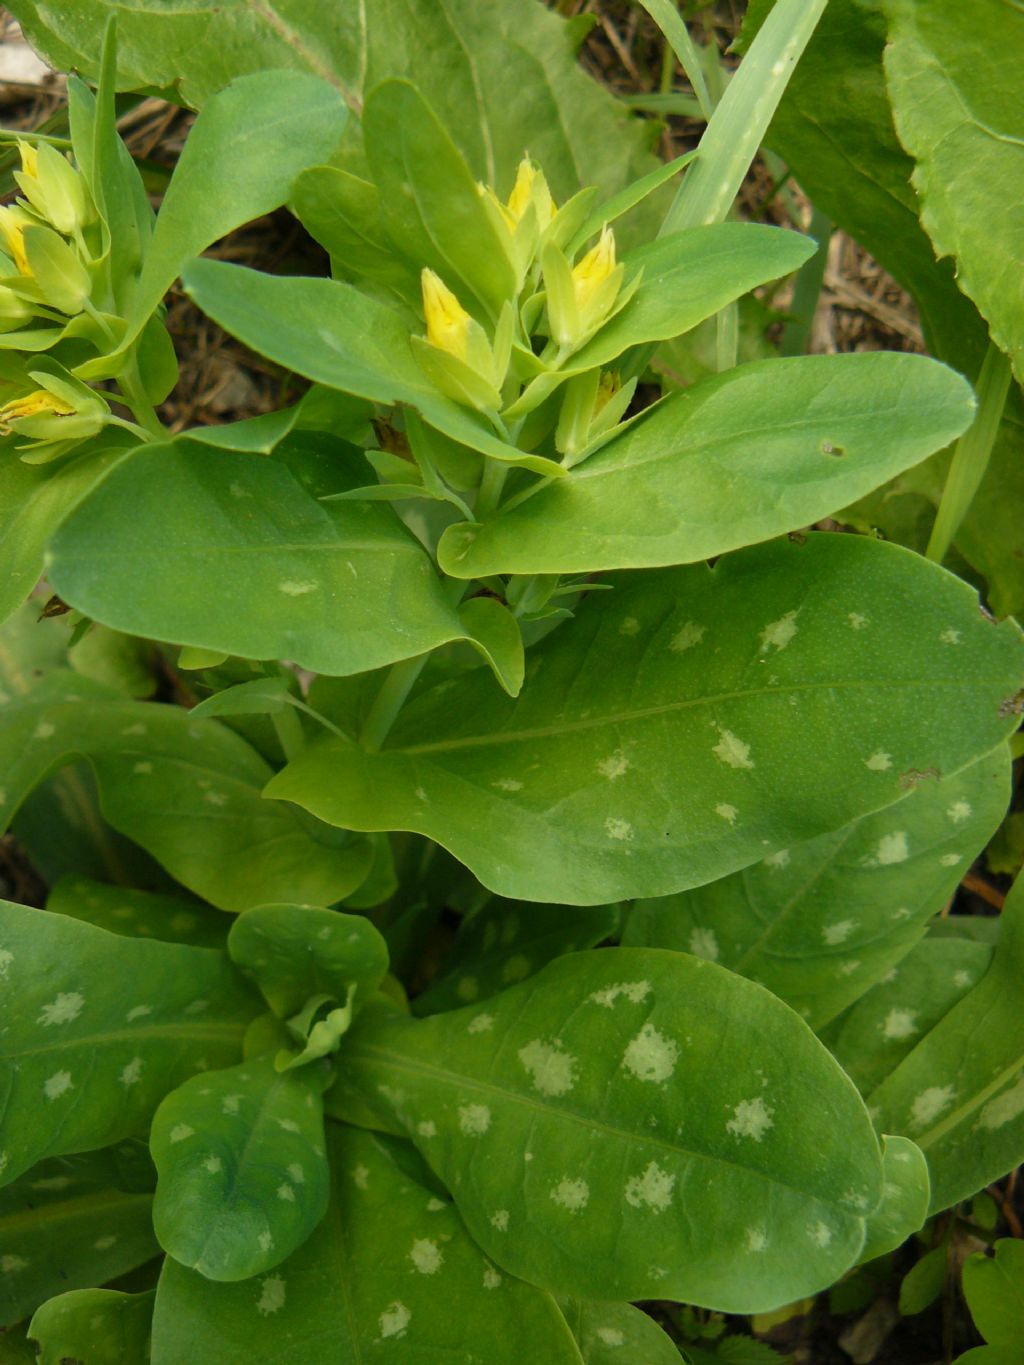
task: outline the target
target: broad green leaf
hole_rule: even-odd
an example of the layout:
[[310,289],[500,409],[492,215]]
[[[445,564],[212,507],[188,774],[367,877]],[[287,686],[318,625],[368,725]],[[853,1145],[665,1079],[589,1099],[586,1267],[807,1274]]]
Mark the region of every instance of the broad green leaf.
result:
[[581,1365],[581,1358],[561,1314],[548,1294],[500,1273],[473,1242],[454,1209],[396,1146],[364,1133],[329,1124],[327,1141],[334,1186],[328,1215],[306,1244],[271,1274],[240,1284],[213,1283],[167,1259],[158,1289],[151,1365],[249,1365],[254,1360],[274,1360],[275,1365],[311,1365],[312,1361],[343,1365],[393,1361],[402,1365],[434,1365],[443,1360],[472,1360],[494,1365],[515,1365],[524,1360],[544,1361],[544,1365]]
[[103,883],[75,873],[68,873],[53,886],[46,903],[47,911],[85,921],[97,927],[125,936],[215,948],[224,947],[230,923],[223,914],[198,901]]
[[476,177],[509,192],[517,164],[526,148],[543,164],[557,197],[566,197],[583,184],[598,184],[609,194],[652,167],[648,132],[576,65],[567,24],[534,0],[506,0],[483,7],[475,0],[372,0],[355,8],[326,9],[316,0],[287,5],[273,0],[256,9],[235,0],[229,4],[201,0],[187,8],[168,9],[163,0],[143,0],[128,11],[107,0],[15,0],[11,10],[55,67],[95,73],[105,19],[117,12],[120,68],[123,87],[172,89],[194,108],[242,72],[294,68],[332,80],[355,109],[371,86],[391,76],[414,81],[458,142]]
[[932,1177],[932,1211],[943,1209],[1005,1175],[1024,1159],[1024,1027],[1019,1002],[1021,976],[1024,971],[1024,882],[1019,878],[1003,910],[1001,935],[989,968],[979,982],[944,1015],[867,1098],[881,1130],[910,1136],[926,1154]]
[[288,659],[317,672],[345,674],[368,671],[467,635],[424,549],[389,508],[378,504],[317,499],[359,481],[369,471],[360,454],[320,438],[293,438],[282,458],[264,459],[196,446],[187,441],[142,450],[87,500],[52,545],[47,572],[56,590],[82,611],[126,631],[258,659]]
[[[729,877],[673,897],[639,903],[631,913],[622,940],[625,945],[671,947],[706,957],[761,983],[800,1012],[817,1031],[886,974],[922,936],[928,921],[948,903],[962,876],[996,831],[1008,805],[1011,770],[1007,745],[1002,747],[952,777],[936,780],[938,773],[901,774],[910,794],[895,808],[875,813],[850,826],[775,854]],[[871,771],[889,771],[892,755],[881,748],[866,759]]]
[[560,1299],[559,1305],[576,1339],[585,1365],[624,1365],[628,1362],[646,1365],[680,1365],[679,1351],[673,1342],[648,1314],[629,1304],[618,1302],[599,1302],[577,1299]]
[[922,1255],[903,1279],[900,1289],[898,1304],[900,1315],[904,1317],[916,1315],[922,1312],[936,1301],[945,1289],[949,1272],[949,1245],[945,1240],[939,1245]]
[[417,269],[430,266],[444,278],[449,287],[459,292],[460,282],[475,294],[491,317],[497,318],[505,301],[516,294],[517,278],[511,254],[511,233],[502,237],[489,214],[464,157],[418,89],[406,81],[387,81],[375,87],[367,99],[362,118],[364,141],[372,175],[378,189],[383,222],[398,252],[414,261]]
[[928,1165],[923,1153],[908,1138],[887,1136],[882,1138],[884,1179],[882,1203],[867,1219],[867,1236],[859,1259],[863,1264],[895,1249],[923,1227],[928,1215],[930,1188]]
[[1011,1348],[1018,1352],[1024,1328],[1024,1243],[1008,1238],[995,1242],[993,1258],[977,1254],[968,1258],[963,1265],[963,1290],[977,1329],[991,1346]]
[[[266,794],[303,806],[347,829],[408,829],[424,834],[449,848],[488,888],[508,897],[577,904],[668,893],[701,884],[902,799],[901,774],[932,769],[953,774],[989,751],[1014,729],[1024,652],[1018,627],[985,620],[968,585],[900,548],[852,536],[823,534],[799,544],[784,540],[723,558],[712,571],[702,566],[614,579],[615,591],[590,595],[567,624],[532,649],[529,676],[520,701],[496,700],[490,678],[466,676],[425,692],[404,710],[380,753],[366,754],[333,739],[315,741],[269,783]],[[868,764],[879,749],[891,755],[891,769]],[[892,834],[904,828],[894,810]]]
[[10,1181],[43,1157],[91,1150],[143,1130],[163,1095],[198,1070],[232,1064],[239,1056],[244,1031],[259,1005],[221,952],[124,937],[57,914],[0,902],[0,975],[4,981],[8,1026],[0,1039],[0,1093],[4,1101],[0,1132],[3,1182]]
[[150,1144],[159,1175],[153,1210],[154,1228],[163,1248],[180,1263],[215,1281],[240,1281],[272,1269],[304,1243],[327,1208],[329,1176],[323,1147],[322,1076],[313,1068],[279,1074],[268,1055],[231,1068],[195,1076],[168,1095],[154,1115]]
[[7,448],[0,460],[0,621],[9,617],[26,598],[42,574],[44,551],[49,538],[72,509],[126,453],[126,448],[134,444],[105,432],[64,460],[44,465],[27,466]]
[[447,529],[439,547],[439,561],[446,572],[464,578],[500,573],[573,572],[694,562],[814,523],[918,461],[965,430],[974,412],[971,389],[957,374],[929,359],[909,355],[863,354],[769,360],[737,368],[667,399],[578,467],[507,512],[499,511],[481,524],[460,524]]
[[385,1011],[364,1013],[344,1041],[331,1108],[350,1092],[401,1125],[448,1187],[473,1236],[500,1267],[558,1292],[601,1299],[673,1298],[729,1312],[758,1312],[815,1292],[854,1262],[864,1239],[864,1217],[881,1197],[881,1159],[869,1120],[853,1087],[811,1032],[787,1007],[753,983],[699,959],[655,949],[609,949],[560,957],[533,978],[477,1006],[414,1021]]
[[281,714],[290,708],[291,689],[287,679],[281,676],[268,676],[230,686],[213,694],[191,709],[192,715],[211,716],[265,715]]
[[280,904],[260,906],[247,911],[234,922],[228,941],[228,951],[237,968],[254,980],[272,1009],[281,1019],[301,1009],[311,996],[323,995],[343,1004],[351,990],[353,1001],[361,1004],[375,992],[389,967],[386,944],[374,926],[363,917],[310,906]]
[[434,388],[413,354],[408,326],[400,314],[342,281],[275,277],[221,262],[201,260],[191,263],[183,273],[186,289],[202,310],[246,345],[289,369],[329,387],[383,404],[406,403],[419,410],[430,424],[458,442],[497,459],[550,475],[558,475],[562,468],[544,457],[525,454],[499,439],[481,417],[451,401]]
[[992,946],[955,937],[928,936],[850,1009],[824,1030],[824,1041],[864,1095],[879,1085],[985,974],[992,959]]
[[[272,770],[243,739],[215,720],[194,719],[177,706],[124,702],[81,677],[56,674],[42,681],[29,697],[14,699],[0,711],[0,770],[5,775],[3,814],[9,822],[23,799],[54,767],[87,756],[96,777],[104,816],[113,827],[146,848],[180,883],[222,909],[237,910],[272,899],[299,896],[328,904],[357,888],[369,870],[371,851],[366,841],[339,840],[336,831],[316,825],[282,805],[265,802],[260,793]],[[197,819],[202,819],[203,838],[196,838]]]
[[627,253],[623,259],[629,273],[643,272],[639,288],[632,301],[572,357],[571,368],[581,370],[615,361],[631,345],[673,338],[687,331],[751,289],[798,269],[815,251],[814,241],[797,233],[749,223],[730,223],[697,227],[665,236]]
[[462,923],[450,953],[443,960],[443,974],[416,997],[412,1007],[417,1014],[429,1014],[484,999],[528,977],[559,955],[593,947],[615,934],[620,918],[619,906],[572,907],[516,903],[495,899]]
[[922,221],[940,257],[954,256],[958,283],[987,319],[993,340],[1011,356],[1016,376],[1024,382],[1024,294],[1020,266],[1024,248],[1024,230],[1019,217],[1020,197],[1013,192],[1024,176],[1024,143],[1017,73],[1024,62],[1024,12],[995,0],[977,0],[968,9],[952,0],[882,0],[890,22],[885,67],[894,120],[902,144],[916,161],[913,183],[920,199]]
[[0,1192],[0,1246],[3,1252],[0,1273],[0,1327],[21,1321],[52,1296],[118,1277],[160,1253],[151,1222],[152,1196],[146,1192],[124,1192],[110,1183],[105,1152],[74,1161],[51,1160],[34,1167]]
[[65,1365],[70,1358],[91,1365],[137,1365],[147,1359],[155,1291],[133,1294],[101,1289],[80,1289],[62,1294],[48,1301],[34,1313],[29,1329],[29,1336],[38,1343],[40,1365]]

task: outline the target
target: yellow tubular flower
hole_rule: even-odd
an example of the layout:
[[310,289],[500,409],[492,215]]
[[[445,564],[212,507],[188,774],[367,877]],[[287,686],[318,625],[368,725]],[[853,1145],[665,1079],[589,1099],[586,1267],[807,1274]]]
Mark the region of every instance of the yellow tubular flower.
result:
[[536,179],[536,170],[528,157],[524,157],[519,165],[515,184],[507,202],[507,207],[513,218],[517,222],[521,219],[532,199],[534,183]]
[[28,175],[34,178],[38,177],[38,156],[35,148],[32,144],[22,141],[18,141],[18,148],[21,158],[22,170]]
[[19,273],[24,276],[30,276],[31,272],[26,255],[24,241],[24,228],[30,220],[18,208],[0,207],[0,236]]
[[577,264],[572,270],[572,277],[577,308],[582,312],[590,302],[599,286],[611,275],[616,266],[615,243],[614,234],[606,225],[598,242]]
[[472,319],[456,296],[433,270],[425,268],[421,274],[421,281],[428,342],[435,347],[450,354],[463,361],[467,361],[469,330]]
[[62,416],[72,415],[76,409],[50,392],[40,389],[20,398],[12,400],[0,407],[0,434],[9,434],[11,430],[11,423],[24,418],[47,414]]

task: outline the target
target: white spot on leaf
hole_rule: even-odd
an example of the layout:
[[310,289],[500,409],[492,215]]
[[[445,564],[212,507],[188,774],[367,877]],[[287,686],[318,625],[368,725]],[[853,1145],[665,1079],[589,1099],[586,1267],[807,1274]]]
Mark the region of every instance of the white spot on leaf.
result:
[[181,1123],[176,1125],[171,1131],[169,1135],[169,1140],[172,1144],[176,1144],[194,1135],[195,1130],[187,1124]]
[[426,1275],[433,1275],[440,1269],[443,1262],[443,1254],[435,1240],[423,1238],[414,1240],[409,1255],[415,1269],[420,1273]]
[[906,831],[896,831],[881,838],[878,844],[874,860],[870,860],[870,864],[884,866],[897,864],[906,861],[909,856],[909,849]]
[[507,1231],[509,1223],[509,1211],[506,1209],[499,1209],[492,1214],[489,1221],[496,1230],[503,1232]]
[[620,996],[624,996],[633,1003],[641,1003],[651,991],[650,983],[646,981],[617,983],[591,994],[589,998],[591,1002],[606,1008],[612,1008]]
[[822,938],[824,943],[829,946],[836,946],[846,941],[855,926],[853,920],[847,919],[823,926],[822,931]]
[[911,1109],[911,1121],[917,1128],[923,1127],[938,1117],[952,1102],[955,1093],[952,1085],[928,1087],[917,1095]]
[[706,626],[688,620],[672,638],[669,647],[672,652],[681,653],[700,644],[705,634]]
[[545,1096],[559,1096],[572,1090],[576,1080],[577,1059],[562,1049],[559,1044],[549,1044],[537,1038],[519,1050],[518,1055],[520,1062],[529,1074],[534,1088]]
[[750,746],[728,729],[721,729],[719,742],[713,747],[712,751],[722,763],[736,769],[753,769],[755,765],[750,758]]
[[266,1277],[261,1284],[261,1294],[256,1306],[258,1312],[263,1316],[268,1316],[277,1312],[284,1306],[286,1295],[286,1282],[279,1276],[275,1275]]
[[781,651],[787,647],[798,631],[796,623],[797,612],[793,610],[784,614],[781,618],[765,626],[761,633],[760,654],[766,654],[773,648],[777,651]]
[[126,1088],[139,1083],[144,1063],[141,1057],[135,1056],[124,1066],[120,1073],[120,1081]]
[[773,1109],[765,1104],[764,1100],[759,1096],[752,1099],[741,1101],[734,1109],[732,1118],[726,1124],[727,1130],[738,1137],[748,1137],[759,1143],[768,1130],[774,1126]]
[[291,597],[297,597],[311,593],[317,590],[319,586],[319,582],[315,580],[283,580],[278,585],[279,591]]
[[888,752],[878,749],[864,761],[865,765],[869,770],[876,771],[886,771],[892,768],[892,756]]
[[71,1023],[78,1017],[85,1002],[84,996],[77,992],[58,993],[54,1000],[42,1006],[36,1023],[46,1027]]
[[1020,1076],[1014,1086],[988,1102],[982,1109],[977,1126],[991,1130],[997,1129],[1017,1118],[1024,1112],[1024,1076]]
[[490,1031],[493,1027],[494,1023],[494,1016],[484,1012],[473,1017],[467,1027],[467,1031],[472,1034],[477,1034]]
[[620,749],[597,763],[597,771],[611,782],[626,774],[631,765],[630,761],[623,751]]
[[628,1044],[623,1055],[622,1064],[633,1076],[642,1081],[662,1084],[672,1076],[678,1057],[679,1046],[648,1022],[644,1024],[640,1031]]
[[378,1321],[382,1339],[399,1338],[405,1336],[411,1317],[411,1312],[401,1301],[393,1301],[379,1316]]
[[917,1016],[917,1011],[905,1008],[896,1008],[890,1009],[882,1026],[882,1031],[884,1038],[892,1040],[901,1040],[912,1036],[917,1030],[916,1022]]
[[604,828],[609,838],[618,841],[631,841],[634,837],[634,830],[630,823],[621,818],[609,816],[605,821]]
[[625,1195],[627,1203],[636,1208],[645,1207],[659,1214],[670,1206],[676,1178],[674,1174],[663,1169],[655,1161],[651,1161],[641,1175],[632,1177],[626,1182]]
[[616,1328],[608,1327],[599,1327],[596,1331],[596,1335],[603,1344],[609,1347],[619,1347],[625,1344],[625,1337],[622,1331]]
[[480,1104],[469,1104],[458,1108],[460,1130],[468,1136],[481,1136],[488,1131],[491,1121],[491,1111],[488,1106]]
[[697,926],[693,928],[690,933],[688,947],[691,954],[702,959],[714,962],[718,961],[720,952],[718,942],[714,931],[709,928]]
[[589,1187],[585,1179],[565,1177],[555,1186],[550,1190],[550,1197],[555,1204],[570,1212],[581,1212],[586,1206],[589,1201]]
[[44,1082],[43,1091],[46,1098],[52,1101],[60,1097],[73,1088],[73,1083],[71,1075],[67,1070],[62,1070],[53,1074]]

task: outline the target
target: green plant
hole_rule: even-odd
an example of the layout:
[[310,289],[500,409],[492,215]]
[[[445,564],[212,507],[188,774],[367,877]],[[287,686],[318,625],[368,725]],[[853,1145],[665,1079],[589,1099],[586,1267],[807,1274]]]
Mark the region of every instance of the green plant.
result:
[[[0,801],[51,889],[45,910],[0,903],[6,1078],[0,1133],[0,1304],[51,1359],[122,1365],[318,1359],[672,1361],[678,1349],[632,1302],[665,1298],[726,1313],[757,1313],[818,1292],[1014,1166],[1023,1150],[1020,885],[994,944],[937,915],[1005,814],[1024,674],[1020,629],[978,610],[977,589],[904,545],[807,529],[869,500],[959,438],[941,514],[946,543],[963,524],[1013,382],[994,342],[977,419],[970,384],[939,359],[886,353],[737,360],[741,297],[813,264],[814,240],[727,216],[824,4],[780,0],[718,100],[695,158],[655,165],[621,111],[576,70],[559,20],[536,7],[413,6],[424,43],[379,0],[338,21],[325,59],[319,10],[297,24],[228,6],[199,15],[142,5],[104,29],[104,2],[12,6],[52,61],[79,67],[103,35],[96,89],[69,79],[70,136],[21,137],[18,204],[3,210],[2,448]],[[252,349],[310,385],[294,406],[220,427],[170,433],[157,411],[177,379],[162,300],[178,276],[201,310]],[[155,216],[113,117],[115,86],[176,91],[200,112]],[[331,256],[333,278],[286,278],[199,256],[234,228],[285,203]],[[645,406],[637,398],[655,349],[714,318],[717,374]],[[528,142],[505,115],[518,83],[550,105]],[[41,572],[70,615],[37,622],[24,602]],[[751,1360],[769,1349],[729,1335],[714,1358]]]

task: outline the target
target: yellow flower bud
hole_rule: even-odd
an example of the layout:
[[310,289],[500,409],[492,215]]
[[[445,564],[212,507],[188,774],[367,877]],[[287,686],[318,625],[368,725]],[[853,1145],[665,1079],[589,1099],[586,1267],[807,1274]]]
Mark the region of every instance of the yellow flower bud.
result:
[[26,418],[30,418],[45,414],[60,416],[68,416],[76,411],[75,407],[67,403],[52,393],[40,389],[20,398],[9,401],[0,408],[0,433],[7,435],[13,430],[12,424]]
[[519,223],[532,203],[537,211],[538,227],[542,230],[548,225],[555,213],[555,206],[544,175],[533,163],[527,155],[520,162],[514,187],[507,202],[507,209],[514,223]]
[[0,237],[18,272],[24,276],[30,276],[32,272],[29,266],[25,250],[24,237],[24,227],[33,221],[28,215],[16,207],[0,207]]
[[425,268],[421,274],[421,281],[428,342],[435,347],[448,353],[463,361],[467,360],[470,327],[473,320],[455,295],[434,271]]
[[35,147],[30,143],[19,141],[18,145],[23,171],[28,175],[34,178],[38,177],[38,158]]
[[40,218],[50,224],[66,237],[78,231],[94,217],[94,211],[82,177],[59,151],[45,144],[36,147],[26,142],[19,142],[22,168],[14,177],[28,204]]
[[614,234],[606,225],[598,242],[576,265],[572,270],[572,277],[577,308],[582,313],[593,298],[597,290],[612,274],[616,267],[615,243]]

